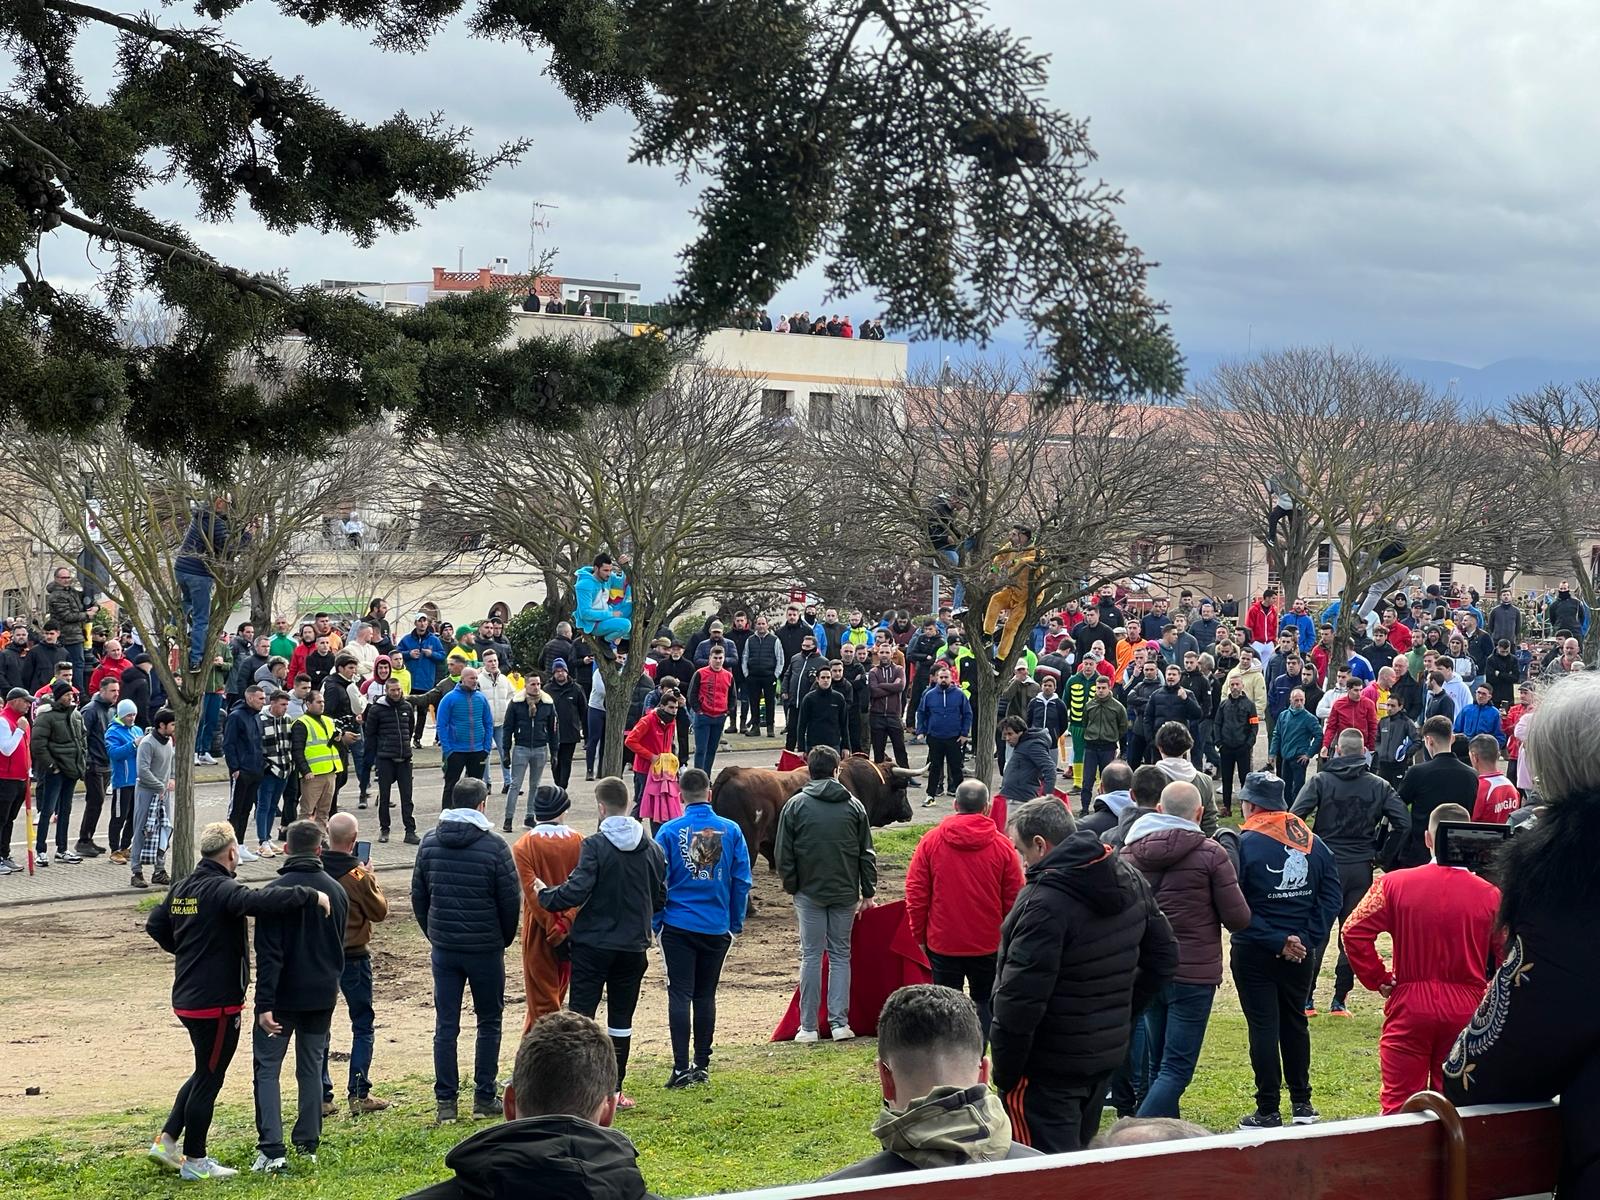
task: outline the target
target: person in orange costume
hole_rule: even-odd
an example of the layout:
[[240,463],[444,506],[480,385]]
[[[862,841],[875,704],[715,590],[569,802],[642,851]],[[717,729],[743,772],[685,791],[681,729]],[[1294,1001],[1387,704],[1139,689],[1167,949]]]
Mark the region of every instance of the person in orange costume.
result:
[[[1344,925],[1344,948],[1355,974],[1363,986],[1386,997],[1385,1018],[1379,1048],[1382,1083],[1381,1110],[1385,1114],[1397,1113],[1411,1095],[1426,1089],[1443,1091],[1443,1065],[1458,1035],[1473,1017],[1501,948],[1496,923],[1501,894],[1496,886],[1465,869],[1435,863],[1385,874],[1376,881]],[[1431,852],[1441,821],[1466,821],[1469,815],[1461,805],[1441,804],[1430,815],[1426,843]],[[1385,964],[1376,950],[1376,937],[1385,931],[1393,938],[1393,964]]]
[[571,804],[565,789],[548,783],[539,788],[534,798],[535,825],[514,844],[512,851],[523,895],[522,957],[526,999],[525,1034],[541,1016],[562,1009],[570,979],[570,963],[558,959],[556,949],[566,938],[575,911],[547,912],[537,901],[534,890],[536,881],[543,881],[542,886],[555,886],[565,881],[577,864],[583,835],[560,821]]
[[985,611],[984,628],[989,637],[995,636],[1002,612],[1008,614],[1003,629],[999,633],[1000,640],[997,652],[1002,658],[1009,653],[1036,590],[1036,577],[1040,556],[1038,548],[1034,545],[1032,528],[1019,524],[1012,527],[1010,539],[994,557],[994,569],[1008,577],[1007,584],[993,595]]

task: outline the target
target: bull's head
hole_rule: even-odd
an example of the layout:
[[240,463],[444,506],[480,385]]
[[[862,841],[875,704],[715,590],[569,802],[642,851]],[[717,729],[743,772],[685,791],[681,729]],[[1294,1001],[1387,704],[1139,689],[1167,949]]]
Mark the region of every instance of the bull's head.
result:
[[897,802],[896,815],[895,820],[902,822],[912,821],[913,813],[908,794],[909,785],[914,781],[922,785],[921,772],[913,769],[893,766],[888,768],[891,794]]

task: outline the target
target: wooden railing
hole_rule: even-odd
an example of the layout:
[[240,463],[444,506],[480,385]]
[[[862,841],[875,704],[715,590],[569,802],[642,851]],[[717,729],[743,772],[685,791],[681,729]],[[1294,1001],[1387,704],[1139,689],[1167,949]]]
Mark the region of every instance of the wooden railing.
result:
[[738,1200],[802,1200],[858,1196],[875,1200],[1344,1200],[1489,1200],[1548,1195],[1555,1185],[1560,1153],[1558,1111],[1555,1105],[1487,1106],[1455,1110],[1441,1097],[1423,1092],[1411,1104],[1427,1099],[1432,1111],[1264,1131],[1234,1133],[1160,1144],[1085,1152],[982,1166],[919,1171],[871,1179],[802,1185],[739,1194]]

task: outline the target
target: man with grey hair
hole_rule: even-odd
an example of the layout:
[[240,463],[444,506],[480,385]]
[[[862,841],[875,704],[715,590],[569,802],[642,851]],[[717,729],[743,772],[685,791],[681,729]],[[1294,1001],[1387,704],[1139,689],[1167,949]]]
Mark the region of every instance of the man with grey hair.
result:
[[[1342,933],[1343,924],[1373,884],[1373,867],[1387,844],[1401,844],[1413,824],[1410,811],[1388,782],[1369,770],[1361,730],[1347,727],[1337,735],[1335,756],[1301,790],[1292,807],[1292,815],[1311,822],[1315,832],[1332,853],[1337,867],[1342,897],[1337,919]],[[1354,985],[1354,976],[1340,938],[1330,1016],[1349,1017],[1345,1001]],[[1307,1016],[1315,1013],[1314,989],[1326,947],[1326,942],[1312,949],[1312,993],[1306,997]]]
[[1017,1139],[1048,1154],[1082,1149],[1097,1132],[1109,1077],[1125,1057],[1130,1038],[1129,1014],[1138,1014],[1176,972],[1180,958],[1172,930],[1141,874],[1108,850],[1090,830],[1078,830],[1069,809],[1053,797],[1022,804],[1011,816],[1011,837],[1024,863],[1026,882],[1002,928],[991,1032],[995,1084],[1004,1094]]
[[1135,1116],[1121,1118],[1092,1141],[1091,1148],[1100,1149],[1144,1145],[1211,1136],[1211,1131],[1194,1123],[1176,1118]]
[[968,778],[957,786],[953,813],[923,837],[914,850],[906,875],[906,916],[914,939],[925,948],[932,971],[933,983],[960,991],[965,983],[976,1006],[985,1041],[991,1024],[991,1002],[1001,927],[1024,883],[1015,849],[992,820],[990,793],[983,781]]
[[885,1001],[878,1023],[878,1072],[886,1112],[872,1126],[883,1151],[826,1177],[828,1181],[871,1177],[923,1169],[1032,1158],[1039,1153],[1014,1140],[1011,1121],[1001,1100],[988,1086],[989,1067],[976,1008],[969,998],[936,984],[918,984],[899,988]]

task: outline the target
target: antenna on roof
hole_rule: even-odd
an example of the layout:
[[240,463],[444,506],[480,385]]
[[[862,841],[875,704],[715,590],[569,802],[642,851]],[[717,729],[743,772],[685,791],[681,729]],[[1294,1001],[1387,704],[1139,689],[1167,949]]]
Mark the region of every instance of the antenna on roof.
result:
[[528,273],[530,277],[536,274],[538,267],[538,249],[539,235],[549,229],[549,219],[540,215],[539,209],[556,209],[560,206],[535,201],[531,205],[529,226],[530,238],[528,257]]

